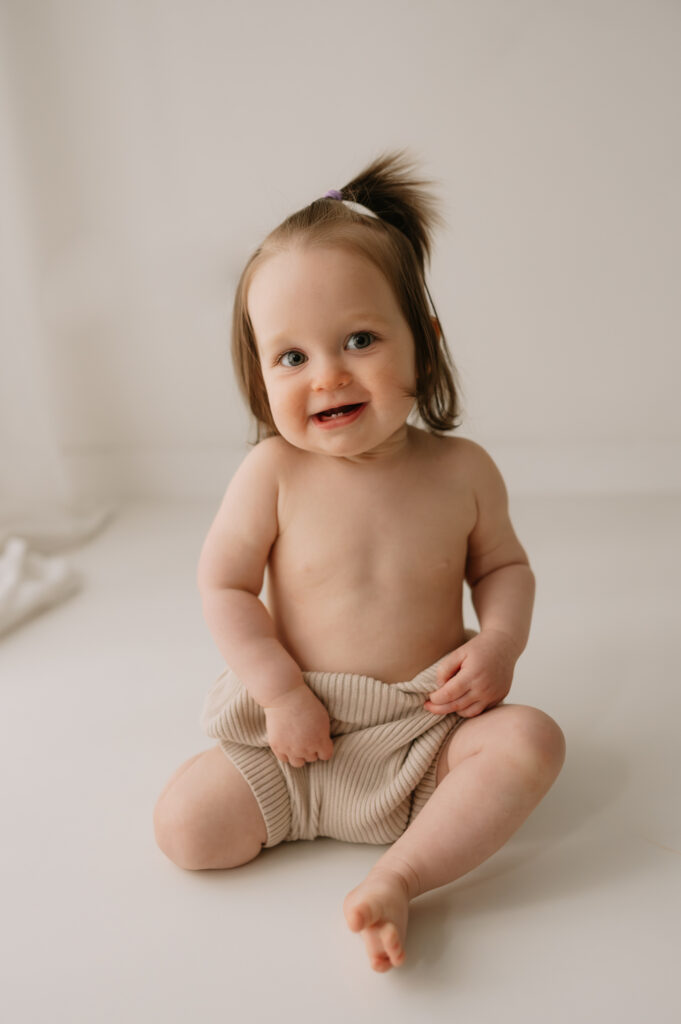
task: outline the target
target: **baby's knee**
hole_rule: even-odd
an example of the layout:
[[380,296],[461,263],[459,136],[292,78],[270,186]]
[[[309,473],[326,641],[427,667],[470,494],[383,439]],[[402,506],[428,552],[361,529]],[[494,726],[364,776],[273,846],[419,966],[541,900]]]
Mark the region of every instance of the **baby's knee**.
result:
[[154,835],[159,848],[174,864],[186,870],[199,870],[209,866],[208,861],[212,852],[210,848],[212,839],[200,801],[186,786],[176,785],[170,787],[160,796],[154,809],[153,818]]
[[532,707],[518,705],[508,707],[514,711],[510,738],[515,756],[525,760],[533,771],[555,778],[559,774],[565,759],[566,746],[564,734],[556,722],[544,712]]
[[168,793],[160,798],[154,809],[153,824],[156,842],[161,851],[176,865],[187,870],[197,870],[201,868],[200,848],[201,844],[197,839],[191,818],[186,815]]
[[186,775],[181,783],[172,786],[161,795],[154,810],[153,823],[155,838],[160,849],[174,864],[186,870],[223,869],[241,865],[256,857],[262,848],[261,833],[242,812],[242,806],[232,792],[219,789],[213,794],[210,789],[187,783]]

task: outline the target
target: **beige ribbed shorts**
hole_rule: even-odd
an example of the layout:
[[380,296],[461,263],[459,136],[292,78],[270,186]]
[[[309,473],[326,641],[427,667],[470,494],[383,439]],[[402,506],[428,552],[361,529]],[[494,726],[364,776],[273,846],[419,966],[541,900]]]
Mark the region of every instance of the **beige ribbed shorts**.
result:
[[388,684],[367,676],[347,673],[304,672],[304,680],[326,707],[330,717],[334,751],[331,759],[294,767],[278,760],[267,743],[265,713],[229,669],[216,680],[206,699],[200,725],[209,736],[219,740],[220,746],[249,784],[262,811],[267,829],[267,848],[288,841],[325,836],[348,842],[382,844],[395,841],[425,805],[435,788],[438,757],[445,739],[465,720],[453,713],[441,716],[423,709],[426,695],[437,687],[435,664],[410,681]]

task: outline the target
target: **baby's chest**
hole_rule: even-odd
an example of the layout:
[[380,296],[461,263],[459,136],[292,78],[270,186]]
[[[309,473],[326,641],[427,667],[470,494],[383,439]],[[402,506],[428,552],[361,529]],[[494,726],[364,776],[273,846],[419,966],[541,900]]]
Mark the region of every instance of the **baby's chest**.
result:
[[465,563],[468,535],[473,526],[474,504],[455,489],[439,498],[428,489],[397,494],[383,494],[366,490],[350,492],[320,491],[303,503],[296,502],[280,526],[281,532],[273,553],[280,568],[309,586],[333,580],[353,585],[362,583],[388,587],[462,576]]

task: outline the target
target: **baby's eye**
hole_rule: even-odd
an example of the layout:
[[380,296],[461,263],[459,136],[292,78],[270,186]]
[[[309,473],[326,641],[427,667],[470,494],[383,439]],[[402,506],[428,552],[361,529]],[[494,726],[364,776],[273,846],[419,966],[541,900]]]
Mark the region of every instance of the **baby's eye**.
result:
[[284,352],[278,361],[283,365],[289,367],[297,367],[301,365],[306,361],[306,357],[302,352],[294,350]]
[[356,332],[349,337],[348,344],[348,348],[360,350],[368,348],[374,342],[374,336],[371,332],[363,331],[361,332]]

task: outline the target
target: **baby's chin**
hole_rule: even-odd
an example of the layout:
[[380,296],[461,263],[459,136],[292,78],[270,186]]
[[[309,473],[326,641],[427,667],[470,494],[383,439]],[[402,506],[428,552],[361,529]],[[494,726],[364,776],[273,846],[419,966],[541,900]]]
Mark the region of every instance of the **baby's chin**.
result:
[[278,427],[281,436],[294,447],[302,451],[356,462],[371,461],[386,456],[395,454],[408,444],[409,436],[408,424],[404,421],[396,430],[389,431],[385,435],[362,440],[354,438],[339,430],[337,436],[326,431],[318,440],[314,435],[308,436],[292,433]]
[[366,452],[365,446],[361,445],[344,443],[341,439],[336,439],[331,443],[318,443],[313,440],[303,439],[280,432],[282,437],[291,445],[299,450],[312,454],[323,455],[335,458],[361,458]]

